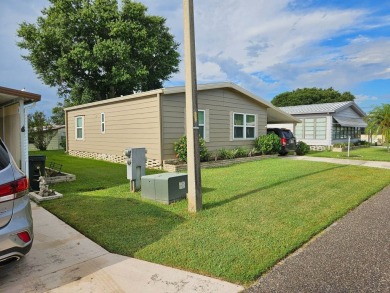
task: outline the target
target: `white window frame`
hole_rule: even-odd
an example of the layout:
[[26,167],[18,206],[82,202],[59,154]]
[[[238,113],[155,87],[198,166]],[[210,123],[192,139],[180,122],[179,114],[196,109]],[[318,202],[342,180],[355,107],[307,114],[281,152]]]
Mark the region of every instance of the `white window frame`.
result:
[[105,114],[103,111],[100,115],[101,120],[101,124],[100,129],[102,134],[104,134],[106,130],[105,123],[106,125],[105,121],[106,122],[105,118]]
[[[200,136],[205,140],[206,140],[206,112],[207,111],[198,109],[198,113],[200,112],[203,112],[203,124],[200,124],[200,123],[198,118],[198,122],[198,127],[203,126],[203,135]],[[198,116],[199,119],[199,117],[199,113]],[[199,133],[200,135],[200,132]]]
[[[84,140],[84,116],[76,116],[75,119],[75,139],[78,140]],[[81,127],[79,127],[77,126],[77,122],[80,117],[81,121]],[[78,131],[76,130],[81,129],[81,135],[82,133],[81,137],[78,137]]]
[[[253,140],[256,138],[257,128],[257,119],[256,114],[242,113],[237,112],[233,112],[232,115],[232,136],[233,140]],[[244,117],[243,125],[235,125],[235,121],[234,117],[236,114],[239,115],[243,115]],[[237,138],[236,139],[234,129],[235,131],[235,127],[243,127],[243,138]],[[254,137],[246,137],[246,133],[247,127],[255,129],[254,130]],[[247,126],[247,116],[254,116],[254,126]]]

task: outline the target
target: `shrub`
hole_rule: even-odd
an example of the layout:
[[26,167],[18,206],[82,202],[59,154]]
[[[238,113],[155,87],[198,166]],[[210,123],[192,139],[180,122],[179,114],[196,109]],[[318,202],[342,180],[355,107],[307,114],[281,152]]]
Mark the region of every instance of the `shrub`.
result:
[[[174,151],[176,155],[177,158],[181,161],[187,162],[187,140],[186,136],[182,136],[178,141],[174,143]],[[207,161],[209,160],[211,155],[209,151],[208,151],[203,138],[199,137],[200,161]]]
[[332,147],[337,148],[342,148],[347,146],[347,144],[345,143],[337,143],[332,145],[334,146]]
[[223,148],[217,151],[217,157],[222,160],[227,159],[234,159],[236,155],[237,151],[235,149],[231,150],[228,150]]
[[238,158],[243,157],[247,157],[249,154],[249,150],[243,147],[238,147],[236,150],[236,152],[235,157]]
[[279,136],[274,133],[271,133],[271,134],[260,136],[256,138],[254,143],[257,151],[265,155],[278,153],[281,149],[282,146],[281,143]]
[[300,155],[304,155],[306,154],[310,151],[310,147],[304,142],[303,141],[299,141],[297,144],[296,149],[296,154],[302,156]]

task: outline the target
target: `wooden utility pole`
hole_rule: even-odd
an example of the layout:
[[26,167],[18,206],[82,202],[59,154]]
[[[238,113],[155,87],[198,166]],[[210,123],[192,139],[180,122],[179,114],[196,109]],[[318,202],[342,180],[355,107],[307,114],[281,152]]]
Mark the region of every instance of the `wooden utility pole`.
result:
[[184,22],[184,49],[185,71],[186,111],[186,125],[187,147],[187,160],[188,182],[188,192],[187,196],[188,200],[188,208],[189,212],[199,212],[202,208],[201,178],[200,165],[199,136],[198,115],[197,90],[196,73],[196,65],[194,24],[193,1],[191,0],[183,0]]

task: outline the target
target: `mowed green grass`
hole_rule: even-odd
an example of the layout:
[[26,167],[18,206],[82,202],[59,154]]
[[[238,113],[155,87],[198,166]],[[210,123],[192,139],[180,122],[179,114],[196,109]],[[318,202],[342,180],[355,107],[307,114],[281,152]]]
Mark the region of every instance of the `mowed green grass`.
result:
[[78,175],[77,182],[57,184],[54,188],[63,194],[65,198],[41,204],[47,209],[111,252],[134,257],[207,275],[244,285],[249,285],[276,263],[298,248],[336,220],[390,183],[390,170],[312,162],[287,160],[276,158],[219,168],[202,170],[203,210],[197,214],[188,214],[186,199],[168,206],[142,199],[139,193],[130,193],[124,165],[74,158],[55,152],[47,152],[48,160],[64,163],[64,171]]
[[350,151],[350,158],[347,152],[341,152],[323,151],[319,152],[315,151],[311,151],[307,156],[318,157],[324,157],[344,159],[366,160],[369,161],[390,161],[390,152],[388,152],[386,148],[380,147],[370,147],[366,148],[362,148]]

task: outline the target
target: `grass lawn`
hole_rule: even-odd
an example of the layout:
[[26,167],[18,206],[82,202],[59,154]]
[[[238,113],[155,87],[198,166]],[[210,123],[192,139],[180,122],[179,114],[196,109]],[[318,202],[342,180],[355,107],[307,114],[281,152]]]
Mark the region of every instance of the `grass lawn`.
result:
[[350,151],[350,157],[347,157],[347,152],[343,152],[321,151],[312,151],[306,156],[319,157],[324,157],[344,159],[366,160],[369,161],[390,161],[390,152],[388,152],[386,148],[378,147],[371,147],[367,148],[362,148]]
[[54,185],[55,189],[64,194],[64,198],[41,204],[47,209],[108,250],[112,252],[188,270],[248,286],[271,267],[360,203],[390,184],[390,170],[312,162],[277,159],[271,159],[234,165],[227,167],[202,170],[203,210],[196,215],[188,214],[186,199],[171,205],[164,205],[141,199],[140,193],[130,193],[124,165],[71,157],[57,152],[46,152],[48,160],[63,164],[65,172],[76,174],[78,181]]

